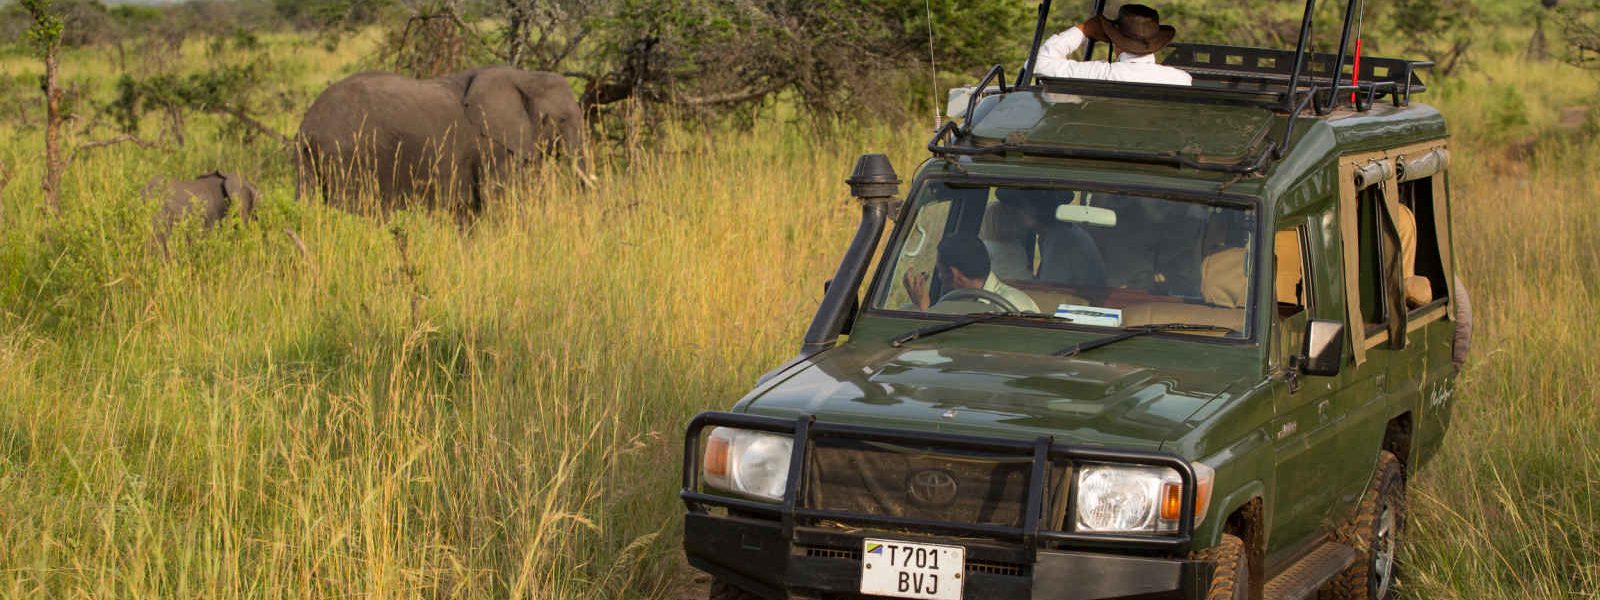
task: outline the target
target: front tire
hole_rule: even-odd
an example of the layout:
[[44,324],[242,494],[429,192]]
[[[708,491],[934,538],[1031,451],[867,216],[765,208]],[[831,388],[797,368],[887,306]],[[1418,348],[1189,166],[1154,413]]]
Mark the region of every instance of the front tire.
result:
[[1241,538],[1230,534],[1223,534],[1217,545],[1200,553],[1199,558],[1214,560],[1216,564],[1209,591],[1206,596],[1206,600],[1247,600],[1249,596],[1249,576],[1248,553]]
[[1356,517],[1340,534],[1341,541],[1357,549],[1359,557],[1358,562],[1345,570],[1322,590],[1321,598],[1335,600],[1387,600],[1396,596],[1395,585],[1399,574],[1398,555],[1405,527],[1405,482],[1403,465],[1393,453],[1384,450],[1380,455],[1376,475],[1358,510]]

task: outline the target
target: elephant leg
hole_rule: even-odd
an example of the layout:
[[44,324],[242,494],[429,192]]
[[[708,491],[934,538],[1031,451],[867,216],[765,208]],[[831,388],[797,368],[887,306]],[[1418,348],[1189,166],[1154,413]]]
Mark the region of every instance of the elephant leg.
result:
[[332,201],[329,188],[327,168],[328,158],[327,153],[307,139],[301,139],[297,144],[295,170],[295,197],[297,201],[306,202],[314,200],[328,203]]
[[310,149],[303,139],[296,142],[295,183],[294,193],[296,201],[305,202],[305,195],[310,184],[307,180],[308,176],[308,163],[310,159]]
[[460,162],[459,172],[463,175],[459,185],[455,186],[455,192],[461,200],[462,213],[472,215],[480,214],[485,205],[488,192],[487,188],[493,179],[488,176],[483,165],[472,161]]

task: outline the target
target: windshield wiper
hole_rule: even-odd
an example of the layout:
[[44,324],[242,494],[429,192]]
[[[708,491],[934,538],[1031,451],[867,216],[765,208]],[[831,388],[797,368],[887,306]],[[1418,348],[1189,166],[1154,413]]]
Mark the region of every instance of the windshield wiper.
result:
[[1233,331],[1233,328],[1213,325],[1206,325],[1183,323],[1160,323],[1124,328],[1122,332],[1114,335],[1079,343],[1055,352],[1054,356],[1071,357],[1086,351],[1113,344],[1122,341],[1159,332],[1178,331]]
[[1070,319],[1039,312],[1023,311],[968,313],[964,318],[918,329],[907,333],[895,338],[890,342],[892,347],[900,347],[909,342],[975,324],[1001,319],[1036,319],[1043,318],[1051,321],[1072,322]]

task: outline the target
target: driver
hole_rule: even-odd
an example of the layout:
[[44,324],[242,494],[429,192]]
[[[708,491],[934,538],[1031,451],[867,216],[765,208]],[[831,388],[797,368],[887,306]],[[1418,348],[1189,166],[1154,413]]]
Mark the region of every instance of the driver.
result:
[[[1013,309],[1024,312],[1038,312],[1038,307],[1029,295],[1004,283],[993,275],[988,252],[983,243],[975,236],[968,234],[948,237],[939,243],[935,268],[943,291],[939,303],[932,302],[929,277],[927,273],[905,273],[904,286],[918,310],[925,312],[959,314],[995,309]],[[982,299],[982,291],[1000,297],[1013,306],[1007,307]],[[958,299],[949,298],[952,294],[963,289],[980,290],[979,295],[966,295]]]

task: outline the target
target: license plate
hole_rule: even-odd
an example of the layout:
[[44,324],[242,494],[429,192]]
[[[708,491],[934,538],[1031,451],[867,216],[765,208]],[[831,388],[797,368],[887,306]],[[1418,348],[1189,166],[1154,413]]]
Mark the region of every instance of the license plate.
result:
[[879,539],[864,539],[860,592],[864,594],[902,598],[945,600],[960,600],[962,596],[965,548],[961,547],[914,543]]

